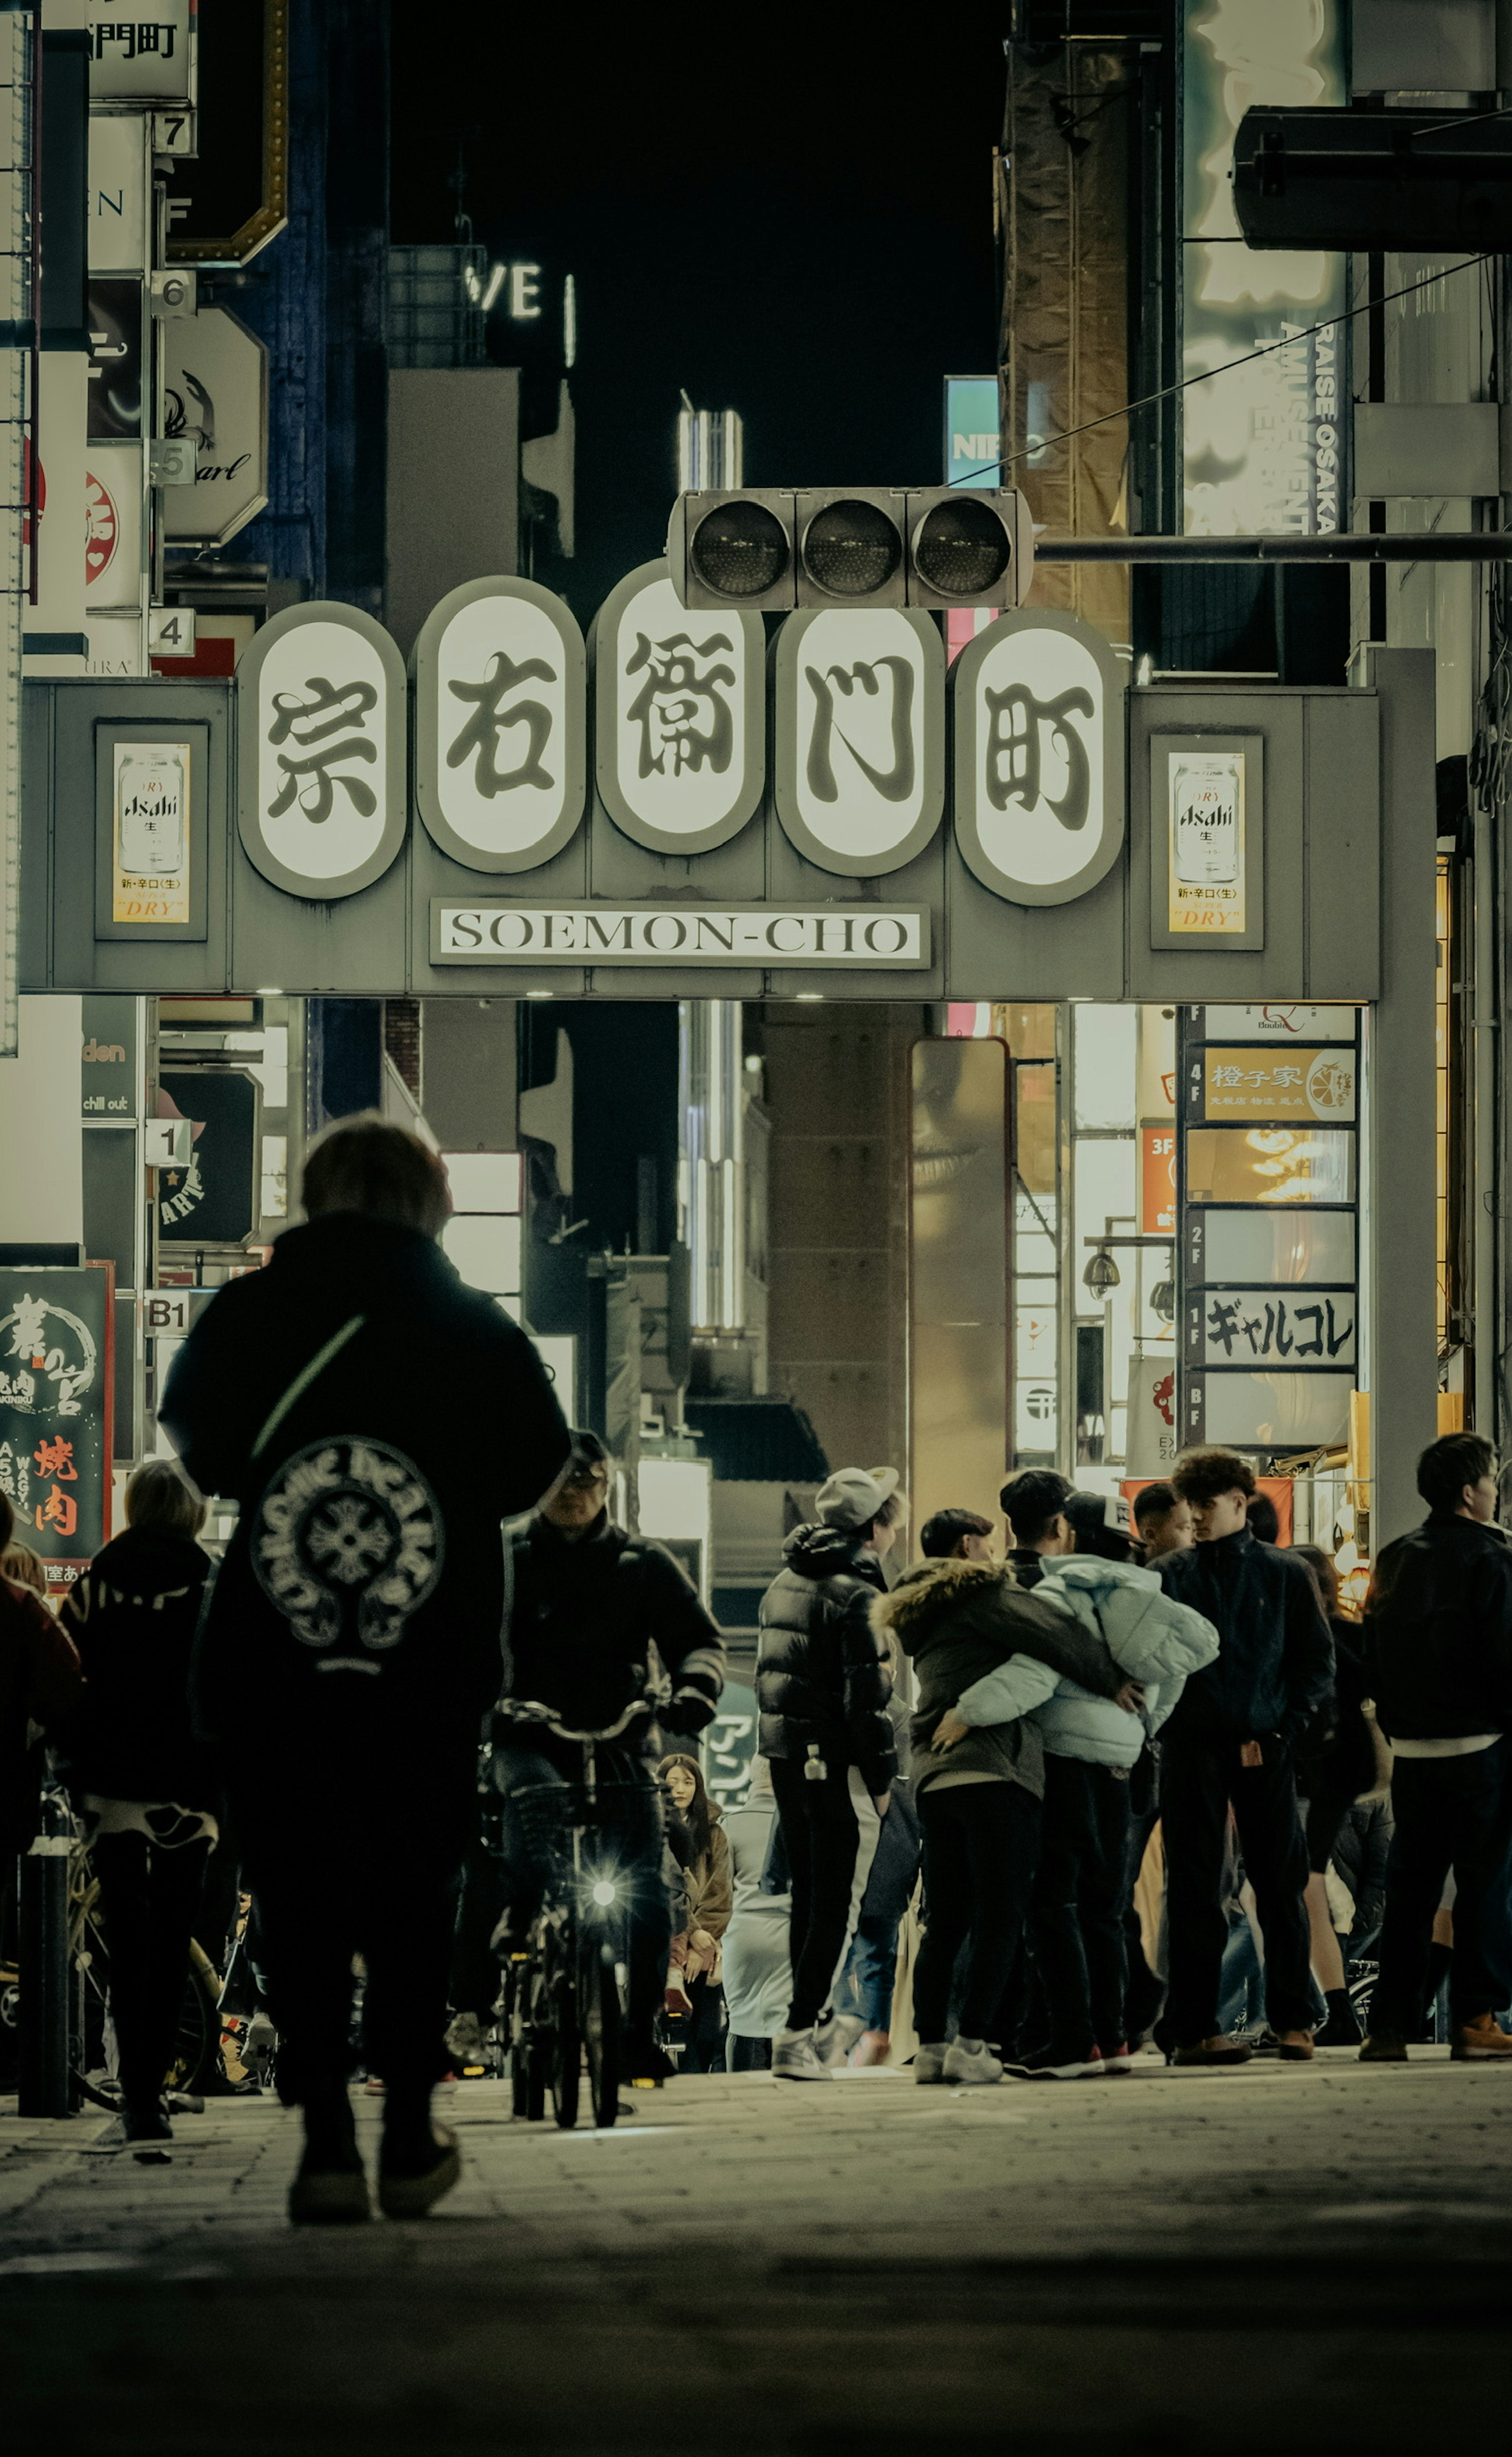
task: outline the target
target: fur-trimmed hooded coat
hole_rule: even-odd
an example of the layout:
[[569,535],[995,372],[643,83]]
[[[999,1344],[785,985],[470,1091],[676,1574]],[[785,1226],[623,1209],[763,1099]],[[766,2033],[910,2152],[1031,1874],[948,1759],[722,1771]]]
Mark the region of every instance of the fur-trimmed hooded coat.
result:
[[[917,1793],[944,1773],[972,1773],[1014,1781],[1043,1798],[1044,1767],[1041,1735],[1030,1716],[1067,1677],[1098,1697],[1112,1699],[1126,1680],[1101,1635],[1017,1586],[1011,1572],[997,1564],[924,1559],[905,1572],[890,1593],[872,1601],[872,1619],[878,1629],[890,1629],[913,1665],[920,1691],[911,1727],[911,1766]],[[948,1708],[961,1713],[963,1692],[1005,1665],[1015,1677],[1007,1711],[979,1724],[950,1749],[935,1752],[930,1745],[936,1726]]]

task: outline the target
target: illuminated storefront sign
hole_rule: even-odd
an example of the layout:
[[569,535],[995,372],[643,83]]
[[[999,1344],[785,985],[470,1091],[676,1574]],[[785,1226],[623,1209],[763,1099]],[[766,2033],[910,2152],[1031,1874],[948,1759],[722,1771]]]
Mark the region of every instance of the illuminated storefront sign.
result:
[[416,679],[416,797],[425,827],[442,850],[471,869],[504,873],[531,868],[551,857],[572,836],[582,816],[586,777],[585,649],[577,625],[562,599],[528,579],[490,578],[464,585],[438,603],[420,632],[411,660]]
[[[1297,0],[1256,7],[1252,0],[1186,0],[1183,91],[1184,162],[1183,373],[1188,380],[1344,313],[1347,258],[1335,253],[1249,249],[1241,239],[1232,189],[1232,142],[1239,121],[1252,105],[1346,104],[1342,0]],[[1185,529],[1197,534],[1326,532],[1343,527],[1345,361],[1343,326],[1336,326],[1196,384],[1183,395]]]
[[930,914],[922,907],[693,907],[682,905],[466,903],[436,898],[431,905],[431,960],[436,963],[706,964],[864,966],[871,968],[926,969],[931,961]]
[[778,632],[775,660],[775,803],[782,829],[805,858],[835,875],[873,876],[896,870],[923,849],[937,832],[943,807],[943,650],[938,627],[928,614],[897,610],[818,609],[791,614]]
[[614,823],[635,841],[656,852],[691,855],[713,850],[741,831],[759,806],[765,783],[764,631],[760,615],[731,612],[691,613],[677,601],[663,560],[640,566],[616,586],[595,617],[589,639],[595,692],[595,771],[599,795]]
[[242,656],[237,672],[240,712],[239,821],[242,843],[251,861],[275,885],[307,898],[344,898],[382,876],[401,850],[407,828],[406,688],[403,661],[389,633],[361,610],[337,603],[315,603],[290,608],[260,629]]
[[112,1268],[104,1265],[81,1268],[0,1269],[0,1487],[14,1507],[18,1534],[45,1564],[49,1586],[72,1584],[110,1535],[110,1459],[106,1438],[113,1413]]
[[944,388],[944,475],[946,483],[968,487],[997,487],[1001,483],[1000,392],[996,376],[983,377],[946,377]]
[[1110,869],[1124,840],[1125,669],[1092,628],[1073,616],[1035,610],[1005,613],[962,650],[951,671],[954,729],[956,836],[963,857],[981,882],[1009,900],[1031,906],[1066,903],[1087,893]]

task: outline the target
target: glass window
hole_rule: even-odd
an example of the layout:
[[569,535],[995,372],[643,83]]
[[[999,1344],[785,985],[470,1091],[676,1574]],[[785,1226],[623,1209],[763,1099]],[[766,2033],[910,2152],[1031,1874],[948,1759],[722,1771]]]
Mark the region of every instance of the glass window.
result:
[[[1105,1301],[1085,1287],[1083,1277],[1091,1253],[1084,1239],[1103,1234],[1108,1217],[1121,1224],[1114,1232],[1125,1235],[1134,1233],[1136,1145],[1132,1137],[1105,1140],[1079,1140],[1074,1148],[1074,1179],[1075,1194],[1071,1274],[1078,1314],[1102,1318]],[[1114,1249],[1121,1284],[1130,1278],[1134,1249]]]
[[1204,1250],[1201,1277],[1205,1283],[1228,1283],[1352,1285],[1356,1277],[1355,1217],[1350,1212],[1209,1209],[1201,1223]]
[[1138,1009],[1131,1005],[1104,1005],[1087,1002],[1073,1006],[1075,1099],[1075,1129],[1130,1129],[1136,1122],[1136,1051]]
[[1355,1197],[1356,1140],[1354,1133],[1303,1127],[1257,1125],[1245,1128],[1189,1128],[1186,1139],[1187,1199],[1191,1203],[1253,1203],[1257,1204],[1350,1203]]

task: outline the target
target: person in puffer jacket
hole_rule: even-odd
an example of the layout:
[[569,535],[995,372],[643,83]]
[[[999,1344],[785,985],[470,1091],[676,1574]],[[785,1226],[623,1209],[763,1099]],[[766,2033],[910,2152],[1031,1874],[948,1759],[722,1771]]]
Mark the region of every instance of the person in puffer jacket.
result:
[[[1064,1677],[1035,1715],[1045,1753],[1046,1778],[1041,1853],[1028,1923],[1049,2015],[1050,2039],[1019,2069],[1036,2078],[1067,2078],[1129,2070],[1124,2011],[1127,1966],[1125,1914],[1129,1885],[1130,1773],[1144,1743],[1170,1716],[1189,1677],[1217,1658],[1218,1632],[1202,1615],[1166,1596],[1156,1573],[1084,1551],[1080,1531],[1077,1554],[1055,1564],[1034,1591],[1038,1601],[1060,1607],[1105,1640],[1115,1662],[1144,1691],[1141,1711],[1134,1716]],[[991,1703],[992,1675],[963,1700],[963,1709],[975,1715]]]

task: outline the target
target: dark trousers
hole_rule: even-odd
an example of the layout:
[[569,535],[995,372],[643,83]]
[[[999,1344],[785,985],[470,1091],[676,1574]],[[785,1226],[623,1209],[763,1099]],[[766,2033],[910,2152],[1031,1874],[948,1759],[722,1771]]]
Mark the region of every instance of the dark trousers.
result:
[[684,2075],[702,2075],[725,2070],[726,2012],[722,1987],[702,1971],[691,1981],[683,1981],[693,2007],[687,2015],[668,2015],[664,2021],[667,2045],[681,2048],[677,2070]]
[[790,1928],[793,1991],[787,2026],[794,2031],[809,2028],[828,2010],[850,1948],[881,1823],[856,1769],[832,1769],[821,1782],[809,1782],[798,1761],[774,1759],[769,1762],[791,1877],[792,1919]]
[[1450,2006],[1456,2023],[1505,2007],[1512,1995],[1506,1943],[1508,1863],[1512,1833],[1512,1743],[1503,1738],[1487,1749],[1446,1759],[1396,1758],[1391,1785],[1395,1829],[1387,1862],[1384,1915],[1378,1949],[1379,1972],[1368,2014],[1371,2031],[1409,2039],[1419,2034],[1433,1922],[1451,1866],[1456,1878]]
[[362,2012],[362,2048],[367,2069],[386,2080],[391,2103],[426,2095],[446,2066],[444,2040],[463,1837],[405,1822],[398,1798],[344,1804],[346,1817],[321,1816],[306,1796],[304,1816],[289,1799],[287,1819],[273,1820],[268,1802],[240,1818],[246,1873],[256,1900],[270,2009],[280,2036],[277,2085],[286,2104],[309,2104],[343,2086],[353,2068],[354,1957],[361,1955],[366,1973]]
[[914,2016],[920,2041],[933,2045],[946,2039],[952,1976],[961,1948],[970,1940],[957,2028],[969,2040],[987,2037],[1017,1953],[1034,1885],[1040,1828],[1040,1805],[1025,1787],[1011,1781],[926,1787],[920,1796],[926,1925],[914,1973]]
[[1246,1876],[1253,1887],[1264,1943],[1267,2015],[1274,2030],[1312,2029],[1315,2017],[1310,1968],[1310,1930],[1304,1900],[1308,1872],[1291,1747],[1271,1736],[1264,1739],[1261,1765],[1241,1766],[1238,1743],[1203,1745],[1171,1734],[1163,1750],[1161,1803],[1168,1880],[1170,1985],[1164,2026],[1174,2045],[1191,2045],[1216,2034],[1220,1972],[1229,1930],[1223,1897],[1227,1809],[1232,1805]]
[[128,2111],[150,2116],[159,2105],[183,2007],[192,1938],[211,1848],[207,1840],[168,1848],[132,1831],[98,1835],[92,1848],[92,1862],[100,1886],[104,1933],[110,1961],[110,2004],[118,2045],[120,2083]]
[[726,2040],[726,2070],[733,2072],[765,2071],[770,2069],[772,2057],[772,2043],[769,2037],[757,2037],[729,2032]]
[[1124,1917],[1129,1827],[1129,1777],[1121,1770],[1047,1752],[1039,1865],[1030,1910],[1030,1929],[1046,1995],[1052,2054],[1085,2058],[1094,2043],[1111,2051],[1124,2043],[1127,1955]]

